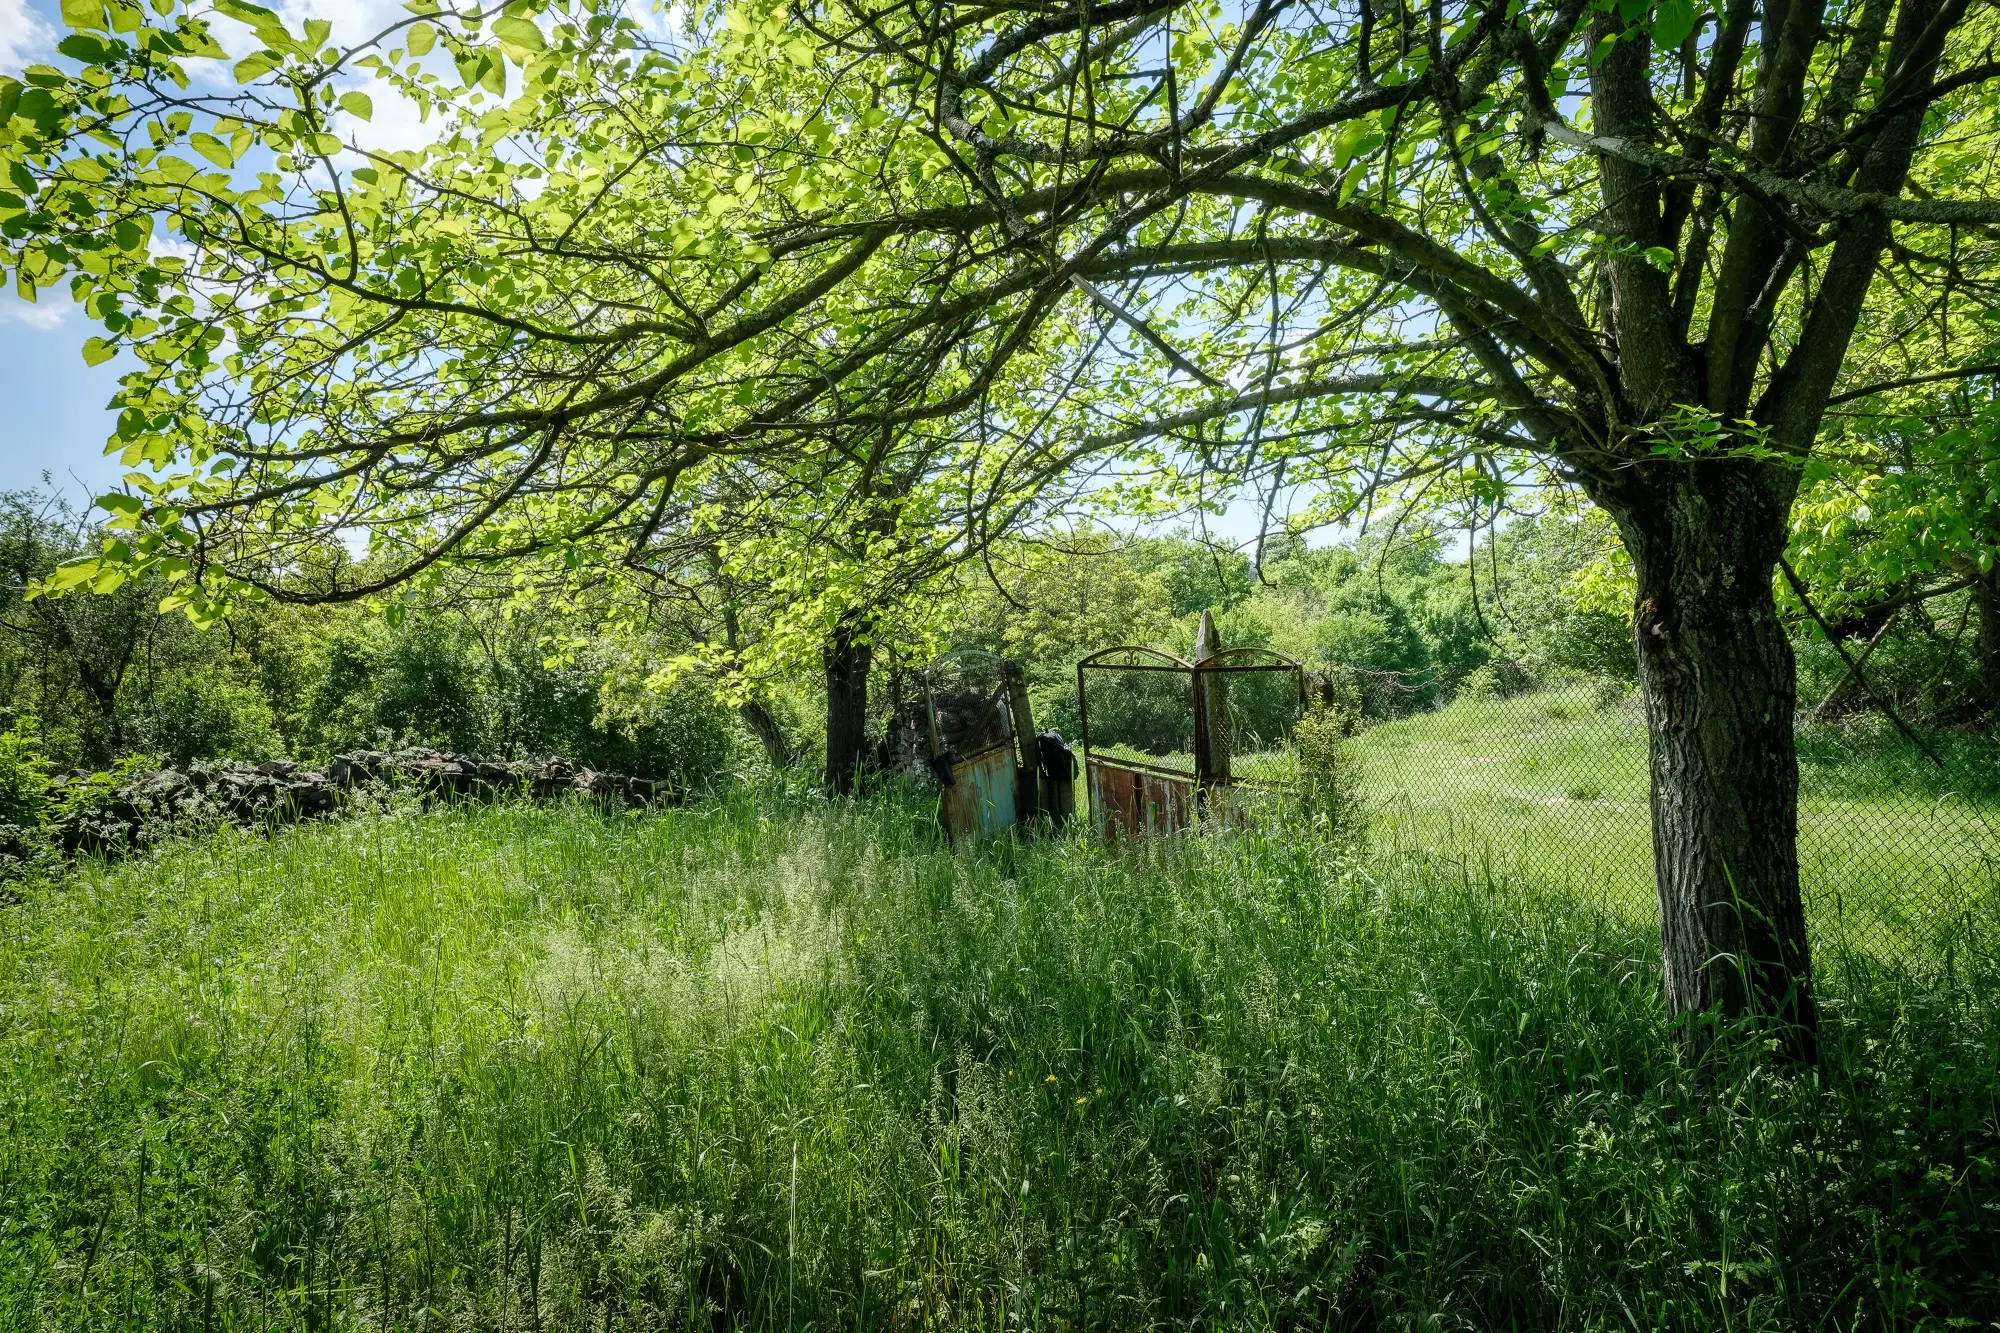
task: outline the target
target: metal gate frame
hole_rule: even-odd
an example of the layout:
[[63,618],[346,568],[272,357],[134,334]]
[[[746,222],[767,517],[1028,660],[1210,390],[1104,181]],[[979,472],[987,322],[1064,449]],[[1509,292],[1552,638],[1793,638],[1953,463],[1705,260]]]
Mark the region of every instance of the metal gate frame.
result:
[[[1306,710],[1307,694],[1304,664],[1284,654],[1258,646],[1217,650],[1193,662],[1148,646],[1132,644],[1107,648],[1081,659],[1076,666],[1083,764],[1093,823],[1100,835],[1127,832],[1168,833],[1191,825],[1202,811],[1213,806],[1232,787],[1270,785],[1260,780],[1235,778],[1230,771],[1230,737],[1226,722],[1226,683],[1233,674],[1290,672],[1296,680],[1300,712]],[[1098,752],[1092,746],[1087,692],[1089,671],[1168,672],[1186,676],[1193,717],[1194,772]],[[1225,724],[1218,726],[1211,714],[1219,712]]]

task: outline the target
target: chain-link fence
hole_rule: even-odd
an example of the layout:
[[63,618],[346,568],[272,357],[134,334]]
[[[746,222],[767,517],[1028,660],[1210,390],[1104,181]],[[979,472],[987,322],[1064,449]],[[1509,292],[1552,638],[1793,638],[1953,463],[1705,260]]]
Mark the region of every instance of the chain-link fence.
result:
[[[1656,913],[1652,860],[1647,743],[1642,701],[1628,682],[1582,677],[1537,686],[1490,671],[1442,707],[1369,722],[1351,744],[1377,847],[1469,860],[1504,874],[1649,918]],[[1966,914],[2000,911],[2000,745],[1990,732],[1935,732],[1914,743],[1877,715],[1800,725],[1799,851],[1808,922],[1817,941],[1901,958],[1931,953]],[[1363,683],[1391,704],[1400,682],[1382,680]]]

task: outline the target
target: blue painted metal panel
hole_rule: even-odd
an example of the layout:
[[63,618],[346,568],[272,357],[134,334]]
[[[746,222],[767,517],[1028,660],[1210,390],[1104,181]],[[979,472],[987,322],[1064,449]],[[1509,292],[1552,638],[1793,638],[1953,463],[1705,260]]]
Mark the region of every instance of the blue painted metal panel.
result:
[[954,785],[942,790],[940,816],[949,837],[955,842],[963,838],[981,839],[1005,833],[1016,824],[1016,765],[1014,749],[1010,743],[953,763]]

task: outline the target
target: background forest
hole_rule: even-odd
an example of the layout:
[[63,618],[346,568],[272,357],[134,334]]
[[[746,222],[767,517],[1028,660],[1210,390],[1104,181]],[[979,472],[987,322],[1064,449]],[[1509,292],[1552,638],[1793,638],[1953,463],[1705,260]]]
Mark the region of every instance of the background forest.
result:
[[[16,749],[60,770],[98,769],[136,758],[183,766],[198,760],[324,759],[343,750],[411,745],[508,757],[551,755],[704,791],[783,759],[810,771],[823,757],[824,680],[800,669],[769,682],[757,704],[784,740],[777,755],[726,698],[729,683],[693,659],[711,640],[682,610],[540,601],[503,583],[463,583],[433,596],[330,607],[251,603],[208,630],[157,608],[164,589],[142,578],[100,597],[27,598],[24,589],[105,536],[61,501],[25,491],[0,497],[0,718]],[[1201,611],[1211,610],[1226,645],[1271,647],[1333,676],[1363,720],[1398,718],[1467,697],[1507,696],[1587,678],[1630,683],[1629,583],[1609,521],[1586,507],[1526,515],[1476,538],[1418,521],[1385,523],[1359,539],[1315,546],[1283,534],[1264,542],[1263,559],[1184,529],[1137,537],[1095,525],[1011,541],[982,562],[954,567],[881,634],[869,714],[877,731],[909,677],[945,648],[976,648],[1024,662],[1038,721],[1074,739],[1078,729],[1074,666],[1079,657],[1120,642],[1189,653]],[[1866,681],[1884,702],[1929,729],[1981,729],[1995,641],[1992,610],[1976,580],[1937,594],[1851,612],[1837,628],[1868,651]],[[1817,623],[1794,598],[1790,614],[1803,705],[1815,721],[1881,730],[1886,724]]]

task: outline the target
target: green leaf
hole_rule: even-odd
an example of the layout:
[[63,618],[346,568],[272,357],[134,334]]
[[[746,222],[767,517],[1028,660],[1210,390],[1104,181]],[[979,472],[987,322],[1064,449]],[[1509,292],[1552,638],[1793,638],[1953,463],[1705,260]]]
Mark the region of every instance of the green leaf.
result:
[[546,49],[545,39],[538,26],[528,19],[512,17],[501,17],[493,22],[492,29],[494,36],[504,44],[519,51],[540,52]]
[[1693,34],[1697,20],[1697,8],[1694,0],[1660,0],[1652,25],[1651,34],[1656,45],[1663,50],[1677,49]]
[[197,132],[190,137],[190,145],[193,149],[215,165],[227,169],[235,166],[235,157],[229,145],[212,135],[202,132]]
[[98,39],[78,32],[65,38],[56,47],[59,53],[85,64],[96,64],[104,62],[112,49]]
[[284,49],[292,49],[297,45],[277,14],[271,10],[244,0],[214,0],[214,7],[217,12],[251,28],[266,45]]
[[61,591],[76,587],[96,577],[101,571],[102,563],[99,557],[85,556],[59,564],[41,584],[46,590]]
[[83,358],[87,365],[94,367],[113,359],[118,352],[115,345],[102,338],[94,336],[86,339],[83,348]]
[[1675,266],[1676,257],[1673,251],[1664,247],[1655,246],[1644,249],[1643,255],[1647,262],[1662,272],[1672,272]]
[[239,85],[250,83],[282,64],[282,58],[276,52],[265,50],[257,52],[241,61],[234,68],[234,74]]
[[436,30],[428,23],[417,23],[408,32],[408,52],[413,57],[421,57],[427,54],[433,49],[436,38]]
[[271,9],[243,0],[214,0],[213,7],[216,12],[253,28],[280,22],[278,15]]
[[341,108],[364,122],[372,120],[372,100],[364,93],[357,91],[349,91],[339,96],[338,103]]
[[101,0],[61,0],[60,12],[63,23],[74,29],[87,29],[106,30],[104,7]]

